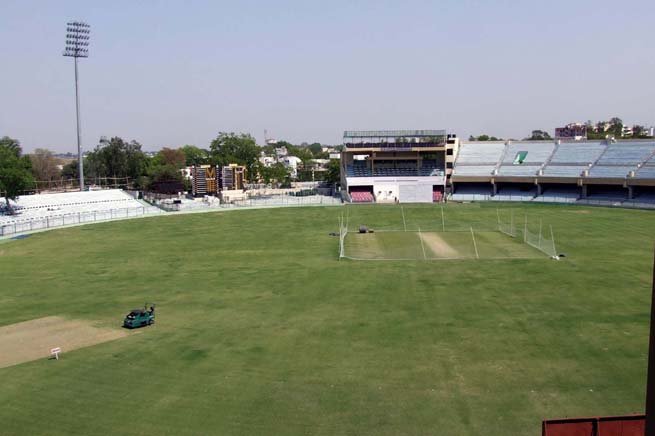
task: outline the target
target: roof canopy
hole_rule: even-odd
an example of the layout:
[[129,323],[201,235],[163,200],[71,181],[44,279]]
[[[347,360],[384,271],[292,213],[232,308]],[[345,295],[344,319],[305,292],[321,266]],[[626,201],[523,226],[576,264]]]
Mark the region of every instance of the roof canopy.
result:
[[370,130],[368,131],[344,131],[343,138],[385,138],[408,137],[416,138],[425,137],[435,137],[446,136],[446,130]]

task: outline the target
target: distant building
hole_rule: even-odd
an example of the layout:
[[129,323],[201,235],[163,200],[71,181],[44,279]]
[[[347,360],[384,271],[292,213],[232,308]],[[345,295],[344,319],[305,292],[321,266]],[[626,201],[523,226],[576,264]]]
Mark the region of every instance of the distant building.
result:
[[284,146],[283,146],[275,149],[275,152],[278,159],[284,157],[288,155],[288,151],[286,147]]
[[570,123],[563,127],[559,127],[555,129],[555,138],[566,139],[570,139],[579,140],[586,139],[587,135],[587,126],[583,124],[579,123]]
[[272,166],[273,165],[277,162],[277,159],[275,157],[269,156],[261,156],[259,159],[259,161],[263,166],[268,167]]
[[296,178],[298,174],[297,170],[298,166],[302,164],[302,160],[299,158],[295,156],[286,156],[281,160],[285,167],[289,169],[290,174],[292,178]]
[[330,160],[331,159],[312,159],[311,162],[315,168],[325,168],[329,164]]

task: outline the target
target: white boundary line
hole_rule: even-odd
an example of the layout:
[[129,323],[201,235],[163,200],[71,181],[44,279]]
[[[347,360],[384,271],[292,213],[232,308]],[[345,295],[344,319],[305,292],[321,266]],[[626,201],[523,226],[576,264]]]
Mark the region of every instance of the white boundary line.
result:
[[427,258],[424,246],[423,240],[421,236],[421,231],[419,226],[418,231],[418,236],[421,243],[421,246],[423,254],[424,260],[427,260]]
[[[468,260],[466,261],[474,260],[485,261],[508,260],[542,260],[545,258],[543,256],[535,257],[521,257],[504,256],[500,257],[486,258],[477,259],[474,257],[431,257],[426,259],[426,261],[456,260]],[[345,259],[356,261],[422,261],[421,259],[413,258],[361,258],[348,256],[344,256],[344,260]]]
[[[441,230],[431,230],[433,229],[426,230],[422,230],[423,233],[440,233],[438,234],[445,233],[470,233],[470,228],[468,229],[464,229],[448,230],[445,232]],[[399,229],[374,229],[374,233],[397,232],[405,232],[405,230]],[[500,233],[504,235],[510,236],[503,232],[499,232],[497,229],[484,229],[482,230],[478,230],[478,233]],[[407,233],[418,232],[418,230],[407,229],[406,231]]]
[[478,259],[480,258],[479,255],[476,242],[475,240],[474,233],[472,227],[470,229],[473,241],[474,247],[475,248],[476,258]]
[[405,218],[404,209],[402,205],[401,206],[401,211],[403,220],[404,230],[405,231],[407,231],[406,223]]

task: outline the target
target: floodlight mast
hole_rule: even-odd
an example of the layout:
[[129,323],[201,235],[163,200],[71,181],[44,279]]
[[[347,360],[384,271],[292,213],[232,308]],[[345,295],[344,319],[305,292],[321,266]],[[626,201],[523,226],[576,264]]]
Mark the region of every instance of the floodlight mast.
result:
[[74,58],[75,84],[76,110],[77,145],[78,151],[78,160],[79,182],[80,191],[84,191],[84,183],[83,160],[81,145],[81,131],[79,101],[78,78],[78,58],[84,58],[88,57],[88,48],[90,36],[90,27],[87,23],[76,21],[67,23],[66,45],[63,56]]

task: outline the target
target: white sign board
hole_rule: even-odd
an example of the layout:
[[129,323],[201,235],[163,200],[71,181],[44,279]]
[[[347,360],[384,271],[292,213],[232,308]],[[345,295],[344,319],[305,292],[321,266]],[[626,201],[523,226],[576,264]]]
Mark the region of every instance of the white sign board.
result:
[[61,352],[61,347],[57,347],[50,350],[51,357],[54,356],[57,361],[59,357],[59,353]]

